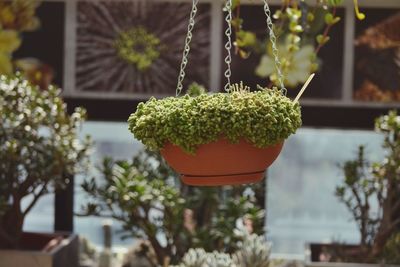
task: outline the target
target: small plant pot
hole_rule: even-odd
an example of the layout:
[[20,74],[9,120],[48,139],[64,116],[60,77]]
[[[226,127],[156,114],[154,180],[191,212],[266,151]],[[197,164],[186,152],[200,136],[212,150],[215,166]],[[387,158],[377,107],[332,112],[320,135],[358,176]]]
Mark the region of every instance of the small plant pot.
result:
[[11,267],[79,267],[79,241],[77,236],[73,234],[63,233],[46,234],[44,233],[32,233],[26,232],[22,234],[21,247],[19,250],[0,250],[0,267]]
[[198,147],[194,155],[189,154],[177,146],[170,143],[166,144],[160,152],[170,166],[176,171],[181,174],[181,178],[184,183],[189,185],[204,186],[209,186],[230,185],[252,183],[258,182],[263,178],[266,168],[272,164],[281,152],[284,142],[264,148],[257,148],[245,140],[241,140],[234,144],[223,138],[217,141],[202,145]]
[[[360,245],[340,244],[334,244],[310,243],[306,245],[305,266],[308,267],[400,267],[399,265],[384,264],[384,263],[371,264],[363,263],[366,258],[360,258],[358,253],[361,249]],[[343,262],[335,262],[335,256],[340,258]]]

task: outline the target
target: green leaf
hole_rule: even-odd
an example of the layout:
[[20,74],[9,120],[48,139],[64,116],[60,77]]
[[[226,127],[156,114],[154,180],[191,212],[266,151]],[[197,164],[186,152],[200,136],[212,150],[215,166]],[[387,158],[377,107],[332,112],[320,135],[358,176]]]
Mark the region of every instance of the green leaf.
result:
[[241,58],[245,59],[249,57],[250,56],[250,52],[246,51],[242,49],[239,49],[238,51]]
[[331,25],[333,21],[333,17],[334,18],[332,13],[327,13],[325,16],[325,23],[329,25]]
[[290,31],[297,33],[299,33],[303,31],[303,29],[301,25],[297,24],[297,22],[292,21],[291,23],[290,21],[289,27]]
[[243,19],[238,17],[235,18],[231,20],[232,27],[234,27],[241,28],[241,27],[243,23]]
[[240,6],[240,0],[233,0],[232,3],[232,10],[239,6]]
[[321,45],[323,45],[327,43],[330,39],[330,37],[329,36],[325,36],[321,34],[319,34],[316,38],[317,43]]
[[273,18],[277,20],[281,18],[282,18],[283,14],[281,10],[278,9],[273,15]]
[[333,20],[333,24],[339,23],[338,22],[342,19],[340,17],[335,17]]
[[325,23],[328,25],[333,25],[339,22],[340,21],[340,17],[334,17],[332,13],[327,13],[325,16]]
[[313,13],[309,12],[307,15],[307,21],[309,22],[313,22],[315,19],[315,17]]
[[237,33],[237,38],[236,43],[238,47],[250,47],[255,45],[257,40],[256,36],[253,32],[241,30],[238,32]]
[[295,34],[288,34],[287,39],[289,43],[295,44],[299,44],[301,40],[300,36],[299,36]]
[[302,14],[301,10],[294,8],[286,8],[286,12],[288,15],[291,21],[295,21],[299,20]]

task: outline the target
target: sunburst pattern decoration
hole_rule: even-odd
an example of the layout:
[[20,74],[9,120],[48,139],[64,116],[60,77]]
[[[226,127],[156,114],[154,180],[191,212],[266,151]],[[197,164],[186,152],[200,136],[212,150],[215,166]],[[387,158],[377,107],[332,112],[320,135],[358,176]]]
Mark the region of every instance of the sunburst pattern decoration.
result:
[[[78,15],[76,69],[76,91],[80,92],[105,93],[127,93],[134,95],[170,95],[174,93],[187,29],[191,5],[187,3],[174,3],[147,1],[83,2],[78,2]],[[192,80],[208,86],[209,82],[210,20],[210,8],[208,4],[201,4],[196,17],[196,24],[191,45],[190,61],[187,68],[186,86]]]

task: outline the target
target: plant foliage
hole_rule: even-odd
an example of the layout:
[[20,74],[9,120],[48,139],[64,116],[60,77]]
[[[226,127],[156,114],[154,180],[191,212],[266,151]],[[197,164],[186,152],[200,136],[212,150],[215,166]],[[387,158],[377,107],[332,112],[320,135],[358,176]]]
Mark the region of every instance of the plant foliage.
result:
[[264,237],[253,234],[251,235],[245,234],[243,241],[239,245],[237,251],[233,254],[221,253],[217,251],[209,252],[207,253],[203,248],[193,249],[189,249],[182,259],[182,262],[177,267],[266,267],[270,266],[270,253],[271,248],[270,244],[266,242]]
[[204,144],[215,141],[221,137],[226,137],[232,142],[238,142],[241,137],[260,148],[279,143],[295,132],[301,124],[300,104],[293,102],[279,91],[274,89],[264,89],[252,92],[246,87],[240,86],[232,87],[231,93],[201,94],[197,96],[170,97],[158,100],[153,97],[145,103],[139,103],[136,112],[129,117],[129,128],[135,137],[152,150],[160,150],[167,141],[177,145],[187,152],[194,153],[198,145]]
[[[122,236],[148,239],[157,256],[156,261],[161,265],[170,260],[174,264],[178,262],[189,248],[203,248],[207,251],[215,250],[227,253],[233,253],[237,248],[238,242],[243,238],[234,231],[237,226],[238,220],[242,219],[254,233],[261,234],[263,230],[264,211],[255,197],[257,191],[262,189],[260,184],[251,186],[252,195],[244,192],[251,187],[205,188],[190,187],[179,183],[176,175],[164,162],[159,154],[151,151],[143,151],[131,161],[116,161],[109,159],[105,159],[101,168],[104,179],[100,180],[94,178],[85,182],[82,186],[90,197],[82,215],[91,215],[105,217],[111,217],[123,223]],[[166,244],[160,240],[160,236],[166,239]]]
[[[78,137],[78,130],[85,117],[85,111],[79,107],[71,116],[67,114],[65,105],[59,95],[61,91],[51,85],[46,91],[42,91],[37,87],[30,84],[19,76],[14,77],[0,76],[0,248],[17,248],[22,230],[24,218],[33,207],[41,196],[48,193],[51,187],[62,187],[69,183],[68,175],[72,175],[83,170],[88,160],[87,154],[90,144],[90,140],[81,142]],[[27,205],[21,206],[21,201],[27,199]]]
[[[387,245],[394,247],[398,238],[391,238],[400,228],[400,122],[400,118],[395,111],[391,111],[388,115],[382,116],[376,120],[375,128],[376,132],[382,133],[384,137],[382,147],[385,152],[385,156],[381,162],[370,163],[366,159],[363,145],[359,148],[358,157],[354,160],[348,161],[343,165],[344,177],[343,184],[337,187],[336,194],[340,200],[344,203],[351,212],[359,228],[361,238],[360,242],[361,248],[360,252],[362,260],[369,261],[376,261],[382,254]],[[378,203],[378,209],[374,210],[374,203]],[[391,261],[391,258],[384,258],[385,261]]]

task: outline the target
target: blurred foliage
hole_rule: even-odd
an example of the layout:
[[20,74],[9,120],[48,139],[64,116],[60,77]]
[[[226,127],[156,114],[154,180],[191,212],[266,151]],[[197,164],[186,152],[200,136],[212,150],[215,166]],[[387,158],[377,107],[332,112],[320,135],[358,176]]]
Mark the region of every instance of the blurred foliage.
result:
[[193,249],[189,249],[187,253],[183,256],[182,261],[177,267],[266,267],[270,266],[270,256],[271,248],[270,244],[265,241],[264,237],[254,234],[250,235],[246,234],[243,239],[243,242],[240,242],[236,252],[232,254],[222,253],[218,251],[209,252],[207,253],[203,248]]
[[[360,242],[361,248],[359,256],[367,262],[371,262],[375,261],[381,257],[383,253],[383,261],[390,262],[400,263],[399,258],[392,258],[393,254],[388,251],[397,245],[398,237],[394,235],[400,228],[400,118],[395,111],[391,111],[388,115],[382,116],[376,120],[375,131],[383,134],[384,138],[382,146],[385,152],[385,155],[381,162],[369,163],[365,157],[365,150],[363,146],[359,147],[358,154],[356,159],[345,162],[343,166],[344,178],[343,184],[337,187],[336,191],[336,195],[346,206],[352,214],[354,219],[358,226],[361,238]],[[384,253],[385,244],[388,250]],[[373,207],[378,204],[377,210]]]
[[31,31],[36,30],[39,26],[39,21],[35,14],[36,10],[39,5],[39,2],[34,0],[13,0],[11,1],[4,1],[0,2],[0,74],[5,74],[9,75],[13,73],[14,69],[12,61],[12,53],[16,51],[20,46],[22,41],[21,38],[20,33],[27,31]]
[[40,25],[40,21],[35,15],[37,7],[41,4],[39,0],[11,0],[9,1],[4,1],[0,2],[0,20],[1,28],[5,30],[14,30],[19,32],[32,31],[36,30]]
[[[264,211],[259,205],[255,196],[255,192],[259,191],[261,184],[247,187],[190,187],[179,183],[177,176],[166,164],[159,154],[149,151],[142,151],[130,161],[115,161],[109,158],[104,160],[100,170],[104,179],[93,178],[83,183],[82,188],[90,195],[90,200],[81,215],[90,215],[106,217],[111,217],[122,222],[123,227],[122,232],[124,237],[134,237],[149,240],[157,256],[157,262],[161,265],[167,262],[177,263],[189,248],[201,247],[209,251],[215,250],[228,253],[235,251],[242,237],[236,229],[242,219],[243,228],[250,232],[262,234],[263,230]],[[166,244],[161,241],[165,238]]]
[[[61,188],[69,183],[68,175],[73,175],[86,169],[88,161],[88,151],[90,144],[89,138],[82,142],[78,137],[78,131],[86,116],[85,110],[78,108],[69,116],[66,111],[66,106],[59,96],[60,90],[52,86],[43,92],[19,76],[11,77],[0,75],[0,248],[17,248],[22,228],[24,218],[36,203],[39,198],[48,193],[51,187]],[[21,202],[26,198],[26,202],[21,207]]]
[[[343,0],[317,0],[313,3],[300,0],[289,1],[287,0],[282,0],[282,5],[273,13],[275,35],[277,36],[278,44],[278,48],[285,85],[289,87],[295,87],[305,82],[310,74],[318,70],[319,66],[319,61],[317,56],[320,50],[330,40],[329,33],[332,27],[340,22],[341,18],[337,14],[337,6],[341,4]],[[257,38],[256,34],[243,28],[244,21],[240,16],[240,0],[235,0],[233,6],[234,16],[232,20],[232,25],[235,32],[235,43],[236,53],[243,58],[249,57],[252,52],[262,55],[261,60],[256,70],[256,75],[267,78],[275,85],[279,85],[278,83],[271,43],[268,34],[266,39],[262,40]]]
[[42,2],[38,0],[10,0],[8,1],[0,1],[0,74],[8,75],[12,75],[15,71],[19,71],[27,79],[33,84],[40,86],[41,89],[46,89],[51,84],[54,74],[53,69],[48,65],[34,58],[25,58],[13,59],[13,53],[18,50],[22,43],[24,32],[29,32],[37,30],[40,26],[39,18],[36,15],[36,11]]
[[390,239],[387,242],[383,251],[383,255],[382,257],[386,263],[391,264],[399,264],[400,262],[400,231],[396,232],[398,233],[392,235]]
[[190,96],[195,97],[206,93],[207,91],[205,87],[204,86],[199,84],[195,82],[193,82],[188,86],[187,93]]

